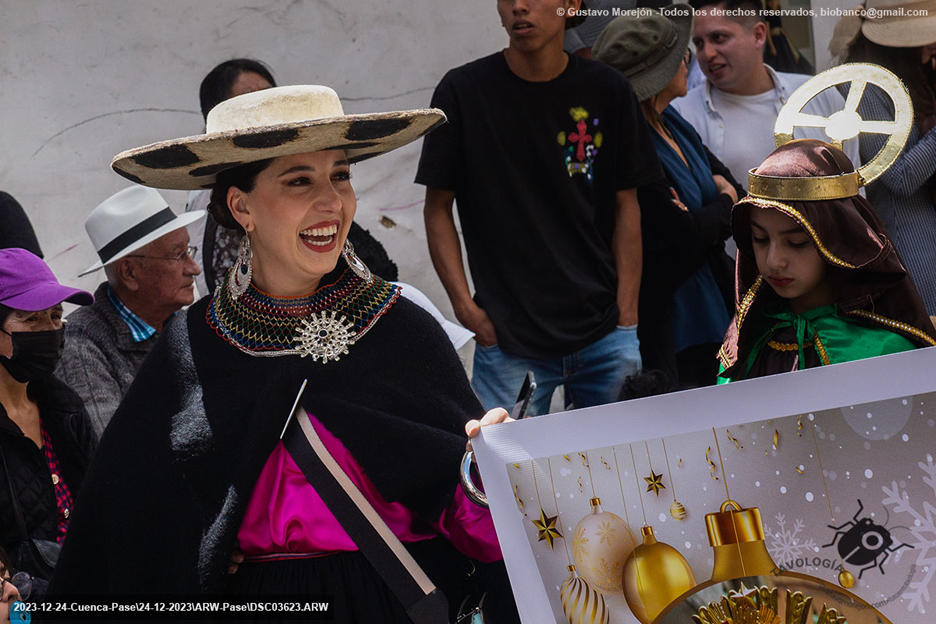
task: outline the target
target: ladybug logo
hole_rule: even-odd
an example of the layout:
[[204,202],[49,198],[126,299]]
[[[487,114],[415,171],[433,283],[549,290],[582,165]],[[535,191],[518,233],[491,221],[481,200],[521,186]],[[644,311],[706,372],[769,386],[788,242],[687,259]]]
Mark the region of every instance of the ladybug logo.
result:
[[867,570],[876,567],[884,574],[883,565],[891,553],[904,548],[913,548],[912,545],[900,543],[895,546],[895,541],[888,530],[883,526],[875,524],[869,517],[859,518],[863,510],[863,503],[858,499],[859,508],[852,520],[840,526],[828,525],[829,528],[835,529],[834,539],[831,543],[823,545],[823,549],[837,544],[837,550],[843,561],[857,567],[864,566],[859,570],[858,579]]

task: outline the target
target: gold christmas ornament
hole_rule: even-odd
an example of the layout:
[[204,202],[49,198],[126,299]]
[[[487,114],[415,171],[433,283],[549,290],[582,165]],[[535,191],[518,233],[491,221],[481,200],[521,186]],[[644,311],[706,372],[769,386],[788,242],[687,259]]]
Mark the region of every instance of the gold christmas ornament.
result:
[[581,578],[576,571],[576,567],[570,564],[568,568],[571,576],[563,582],[560,588],[560,597],[563,611],[570,624],[609,624],[610,614],[604,598],[601,594],[589,586],[585,579]]
[[774,573],[779,569],[768,552],[764,540],[765,536],[760,511],[756,507],[745,509],[733,500],[727,500],[722,504],[719,512],[706,514],[705,519],[710,544],[714,550],[714,565],[711,581],[716,582],[749,576],[760,576]]
[[681,521],[685,519],[687,515],[687,513],[683,505],[679,501],[674,500],[670,507],[670,515],[674,520]]
[[591,512],[579,521],[574,532],[572,542],[572,553],[575,564],[579,572],[592,586],[605,593],[618,593],[622,592],[621,579],[625,561],[636,545],[635,540],[628,524],[616,514],[602,510],[600,497],[590,498]]
[[673,502],[670,506],[670,515],[674,520],[681,521],[687,517],[687,513],[685,507],[676,499],[675,486],[668,460],[668,455],[666,451],[665,441],[660,440],[663,446],[665,458],[673,496]]
[[694,587],[696,583],[692,570],[685,558],[674,547],[656,540],[652,527],[646,525],[641,528],[643,543],[635,548],[626,561],[623,576],[623,586],[625,598],[630,609],[643,624],[649,624],[675,599]]
[[854,586],[854,577],[848,570],[842,569],[838,576],[838,581],[840,585],[844,588],[848,589]]

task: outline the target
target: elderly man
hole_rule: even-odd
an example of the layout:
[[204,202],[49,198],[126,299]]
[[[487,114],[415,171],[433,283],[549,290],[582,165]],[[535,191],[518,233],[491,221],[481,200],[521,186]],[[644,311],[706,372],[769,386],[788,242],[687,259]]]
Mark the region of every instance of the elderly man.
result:
[[70,314],[66,326],[66,347],[56,374],[77,392],[84,401],[98,435],[102,433],[167,320],[177,311],[194,301],[194,278],[201,271],[192,258],[186,225],[200,218],[204,212],[191,212],[181,216],[174,215],[161,195],[153,189],[135,186],[116,193],[97,207],[86,220],[85,227],[101,260],[81,275],[104,268],[107,280],[96,289],[94,304]]

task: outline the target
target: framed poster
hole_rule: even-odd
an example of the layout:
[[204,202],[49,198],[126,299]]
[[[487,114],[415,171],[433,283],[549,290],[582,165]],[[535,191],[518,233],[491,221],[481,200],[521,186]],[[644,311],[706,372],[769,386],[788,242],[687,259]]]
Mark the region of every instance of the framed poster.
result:
[[[830,622],[923,624],[933,621],[936,580],[936,349],[923,349],[900,354],[546,416],[485,428],[474,448],[523,622],[589,621],[564,614],[572,605],[570,578],[577,576],[578,607],[586,598],[607,611],[610,623],[665,622],[677,596],[685,603],[680,622],[731,589],[754,591],[761,581],[736,581],[743,576],[772,577],[766,585],[779,586],[779,617],[795,607],[789,600],[811,598],[812,617]],[[739,529],[738,517],[764,533],[736,539],[723,535]],[[713,575],[723,582],[732,564],[737,568],[733,582],[699,590]],[[792,589],[789,579],[802,577],[812,589]],[[646,526],[660,546],[634,550],[648,541]],[[839,620],[820,611],[838,608]]]

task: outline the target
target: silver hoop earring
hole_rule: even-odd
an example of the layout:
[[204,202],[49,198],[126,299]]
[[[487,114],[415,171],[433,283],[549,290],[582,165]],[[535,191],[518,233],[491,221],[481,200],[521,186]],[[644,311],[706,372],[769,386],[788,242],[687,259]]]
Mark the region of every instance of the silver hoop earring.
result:
[[373,279],[373,275],[369,269],[360,259],[355,253],[353,245],[350,241],[346,239],[343,248],[342,255],[347,263],[356,275],[367,283],[370,283]]
[[245,234],[241,240],[237,259],[232,269],[228,283],[228,288],[232,298],[235,302],[247,289],[251,281],[252,275],[252,251],[250,245],[249,237]]

